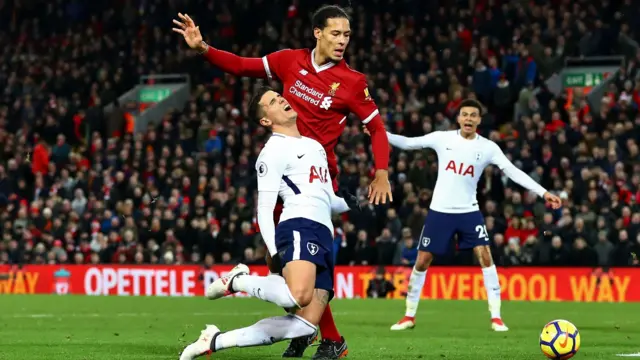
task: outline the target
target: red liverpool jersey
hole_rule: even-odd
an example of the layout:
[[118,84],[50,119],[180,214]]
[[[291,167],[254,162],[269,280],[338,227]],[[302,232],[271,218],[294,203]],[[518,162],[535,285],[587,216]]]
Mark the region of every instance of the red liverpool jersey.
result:
[[298,114],[297,126],[301,134],[316,140],[323,145],[328,156],[329,168],[332,177],[337,176],[337,161],[334,151],[336,144],[346,125],[346,118],[351,111],[360,118],[363,124],[368,124],[378,113],[378,109],[374,101],[370,97],[365,76],[349,67],[344,60],[337,63],[331,62],[320,66],[314,63],[314,52],[307,49],[287,49],[265,55],[262,59],[268,79],[278,79],[283,85],[283,96],[292,106]]

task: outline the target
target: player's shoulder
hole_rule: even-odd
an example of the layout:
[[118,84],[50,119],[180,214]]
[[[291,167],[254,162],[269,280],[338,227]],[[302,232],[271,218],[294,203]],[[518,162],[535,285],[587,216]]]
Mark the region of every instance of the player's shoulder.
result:
[[273,133],[267,141],[262,149],[261,154],[268,154],[279,151],[289,146],[290,148],[291,144],[290,139],[286,136],[277,133]]
[[340,71],[345,80],[349,82],[356,83],[362,82],[366,83],[367,80],[366,75],[350,67],[345,60],[342,60],[336,68]]
[[480,145],[481,146],[491,150],[500,149],[499,145],[495,142],[479,134],[477,134],[477,140]]
[[316,140],[309,137],[303,136],[302,135],[302,139],[305,144],[305,147],[313,147],[323,149],[323,146]]
[[307,49],[296,49],[286,48],[274,52],[271,54],[276,54],[280,56],[282,58],[292,59],[303,58],[309,56],[310,56],[310,51]]

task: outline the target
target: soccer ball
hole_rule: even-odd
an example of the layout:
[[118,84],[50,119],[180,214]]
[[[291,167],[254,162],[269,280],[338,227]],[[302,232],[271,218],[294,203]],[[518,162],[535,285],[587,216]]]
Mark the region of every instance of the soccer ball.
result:
[[553,320],[545,325],[540,336],[540,346],[543,353],[550,359],[558,359],[562,360],[571,358],[576,354],[580,346],[580,335],[576,327],[570,322],[566,320]]

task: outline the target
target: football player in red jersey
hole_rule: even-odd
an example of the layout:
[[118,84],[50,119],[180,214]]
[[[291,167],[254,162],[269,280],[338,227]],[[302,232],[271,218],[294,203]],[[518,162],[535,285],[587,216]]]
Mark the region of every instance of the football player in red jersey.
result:
[[[343,8],[333,5],[327,5],[317,9],[312,18],[313,31],[317,46],[313,49],[286,49],[269,54],[261,58],[247,58],[214,48],[204,42],[198,27],[187,14],[178,14],[179,20],[172,21],[177,27],[172,30],[182,35],[189,46],[203,54],[210,63],[235,76],[276,79],[283,83],[283,96],[298,113],[298,127],[301,134],[316,140],[324,146],[327,154],[334,190],[337,190],[338,163],[334,148],[346,125],[346,117],[351,113],[355,113],[370,132],[376,170],[374,179],[369,188],[369,201],[377,205],[392,201],[390,185],[388,179],[389,143],[378,109],[369,93],[365,76],[349,67],[343,59],[351,34],[349,16]],[[319,324],[323,340],[313,359],[334,359],[347,355],[346,343],[336,328],[329,306]],[[285,353],[284,357],[301,357],[311,339],[294,339]]]

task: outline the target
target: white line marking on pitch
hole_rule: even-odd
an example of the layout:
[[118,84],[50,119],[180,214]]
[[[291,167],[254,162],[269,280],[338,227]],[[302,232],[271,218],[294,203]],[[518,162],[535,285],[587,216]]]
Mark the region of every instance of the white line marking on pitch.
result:
[[[134,313],[118,313],[114,314],[106,313],[62,313],[58,314],[54,313],[17,314],[10,314],[0,315],[0,318],[14,318],[18,319],[25,318],[31,318],[35,319],[42,318],[83,318],[118,317],[148,317],[173,315],[174,316],[210,316],[214,317],[245,316],[265,316],[272,315],[275,313],[263,311],[265,312],[223,312],[225,313],[209,312],[181,313],[150,313],[146,312]],[[352,312],[334,312],[334,315],[346,315],[353,314]]]
[[640,357],[640,352],[636,353],[622,354],[618,354],[615,356],[622,357]]

